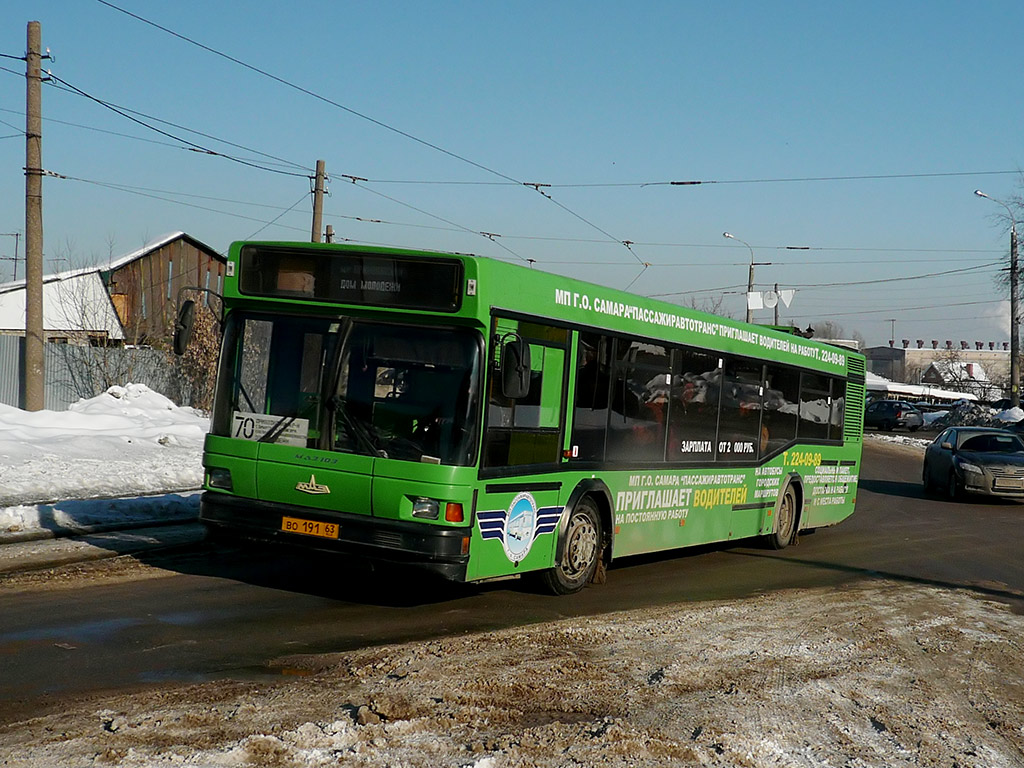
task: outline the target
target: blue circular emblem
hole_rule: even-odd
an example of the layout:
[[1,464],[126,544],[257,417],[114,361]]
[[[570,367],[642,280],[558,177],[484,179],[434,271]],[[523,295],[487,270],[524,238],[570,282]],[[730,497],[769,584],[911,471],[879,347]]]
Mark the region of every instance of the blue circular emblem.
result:
[[503,540],[505,552],[509,560],[513,562],[519,562],[527,556],[531,548],[536,534],[537,516],[537,504],[530,493],[523,492],[517,495],[508,509]]

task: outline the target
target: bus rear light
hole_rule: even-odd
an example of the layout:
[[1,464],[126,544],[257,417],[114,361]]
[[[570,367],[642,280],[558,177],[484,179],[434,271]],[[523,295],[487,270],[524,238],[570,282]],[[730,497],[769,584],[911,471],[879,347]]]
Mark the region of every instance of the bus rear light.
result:
[[437,520],[439,517],[439,510],[440,504],[437,500],[421,497],[413,498],[412,516],[423,519]]
[[455,523],[460,523],[464,522],[463,507],[461,503],[455,503],[449,502],[446,506],[445,521]]
[[210,487],[229,491],[233,490],[233,485],[230,470],[223,468],[209,468],[207,474],[207,482]]

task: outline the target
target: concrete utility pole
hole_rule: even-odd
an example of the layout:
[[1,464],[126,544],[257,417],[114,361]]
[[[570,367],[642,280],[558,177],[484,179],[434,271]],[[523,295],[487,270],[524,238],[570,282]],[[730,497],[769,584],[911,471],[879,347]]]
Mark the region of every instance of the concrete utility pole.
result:
[[321,242],[323,198],[325,189],[325,160],[318,160],[316,164],[316,172],[314,190],[312,233],[312,242],[317,243]]
[[755,262],[753,249],[750,244],[728,232],[724,232],[723,237],[727,239],[732,239],[745,245],[750,252],[750,261],[748,274],[748,278],[746,302],[747,309],[745,319],[747,323],[751,323],[753,318],[752,311],[750,304],[750,294],[752,294],[754,289],[754,270],[755,266],[761,266],[770,265],[770,262]]
[[1018,254],[1016,222],[1012,209],[1004,202],[988,195],[980,190],[975,190],[974,195],[994,201],[1006,209],[1011,222],[1010,237],[1010,257],[1009,274],[1010,308],[1010,393],[1011,407],[1018,407],[1020,403],[1020,346],[1019,339]]
[[334,237],[334,232],[333,227],[330,223],[326,226],[325,241],[327,243],[333,243]]
[[44,344],[42,275],[43,271],[42,184],[43,171],[41,153],[41,24],[37,21],[28,22],[26,65],[26,190],[25,213],[26,265],[26,329],[24,381],[26,410],[37,411],[44,409]]

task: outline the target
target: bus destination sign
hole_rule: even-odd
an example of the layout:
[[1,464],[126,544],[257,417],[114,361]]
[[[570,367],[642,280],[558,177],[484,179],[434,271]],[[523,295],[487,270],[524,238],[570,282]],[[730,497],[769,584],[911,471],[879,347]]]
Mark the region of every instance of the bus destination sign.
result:
[[239,286],[241,293],[252,295],[444,312],[456,312],[461,306],[462,262],[456,259],[394,255],[353,251],[309,250],[284,246],[246,245],[241,248]]

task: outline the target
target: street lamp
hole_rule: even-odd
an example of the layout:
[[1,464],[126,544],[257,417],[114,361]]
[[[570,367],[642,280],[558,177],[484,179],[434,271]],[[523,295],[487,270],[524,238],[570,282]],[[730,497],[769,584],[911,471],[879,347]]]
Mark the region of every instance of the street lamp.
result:
[[760,263],[754,262],[754,252],[751,246],[743,240],[728,232],[723,232],[723,238],[736,240],[746,246],[750,252],[750,262],[748,276],[747,299],[746,322],[751,324],[752,320],[752,313],[749,296],[753,292],[754,286],[754,269],[755,265],[770,265],[768,262]]
[[1010,239],[1010,379],[1011,386],[1010,391],[1011,407],[1017,407],[1020,403],[1019,383],[1020,379],[1018,298],[1018,260],[1016,222],[1012,209],[1004,201],[991,197],[980,190],[975,190],[974,195],[988,199],[1003,206],[1007,211],[1011,222]]

